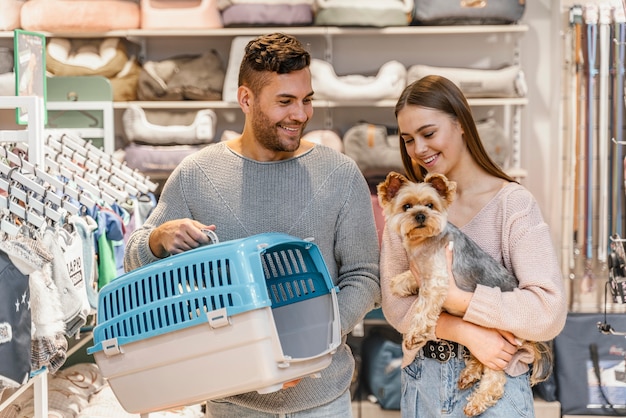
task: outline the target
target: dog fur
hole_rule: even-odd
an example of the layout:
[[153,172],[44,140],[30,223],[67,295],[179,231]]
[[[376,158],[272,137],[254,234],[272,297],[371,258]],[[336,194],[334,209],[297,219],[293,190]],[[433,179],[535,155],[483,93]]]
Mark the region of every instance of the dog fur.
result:
[[[422,348],[427,341],[437,340],[435,329],[449,287],[446,248],[450,242],[454,243],[454,250],[452,270],[458,287],[467,291],[473,291],[477,284],[500,288],[504,291],[511,291],[519,285],[517,279],[456,227],[447,221],[447,209],[454,199],[456,190],[456,183],[448,180],[443,174],[429,173],[421,184],[412,182],[400,173],[392,172],[387,175],[386,180],[377,186],[378,198],[384,213],[386,225],[400,235],[409,258],[417,269],[421,280],[420,288],[410,270],[395,277],[391,281],[391,291],[399,296],[419,295],[413,314],[410,329],[403,337],[403,343],[406,349]],[[464,411],[467,416],[479,415],[492,406],[503,396],[506,377],[503,371],[496,371],[483,365],[470,353],[466,360],[466,366],[459,378],[459,388],[465,389],[480,381],[480,383],[470,396]],[[551,371],[551,354],[546,343],[525,341],[520,348],[534,355],[530,380],[532,385],[547,379]],[[461,316],[461,312],[448,312],[454,315]]]

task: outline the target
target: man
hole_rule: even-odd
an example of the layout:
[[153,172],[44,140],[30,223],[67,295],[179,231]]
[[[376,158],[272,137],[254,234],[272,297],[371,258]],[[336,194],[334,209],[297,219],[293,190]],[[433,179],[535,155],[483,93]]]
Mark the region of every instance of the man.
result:
[[380,291],[378,273],[379,248],[369,189],[354,161],[330,148],[301,140],[305,127],[313,114],[310,55],[295,37],[277,33],[262,36],[248,43],[240,69],[237,97],[245,118],[242,136],[209,146],[185,159],[172,174],[165,185],[157,206],[142,228],[134,232],[128,242],[125,259],[125,269],[130,270],[167,256],[189,250],[209,242],[205,229],[214,229],[222,242],[266,232],[282,232],[301,238],[313,238],[322,253],[334,283],[339,287],[338,300],[343,340],[330,365],[321,372],[321,378],[306,378],[285,384],[282,390],[267,394],[251,392],[208,403],[208,409],[212,417],[278,417],[288,413],[293,418],[351,417],[350,385],[354,369],[354,360],[345,342],[347,335],[366,313],[380,304]]

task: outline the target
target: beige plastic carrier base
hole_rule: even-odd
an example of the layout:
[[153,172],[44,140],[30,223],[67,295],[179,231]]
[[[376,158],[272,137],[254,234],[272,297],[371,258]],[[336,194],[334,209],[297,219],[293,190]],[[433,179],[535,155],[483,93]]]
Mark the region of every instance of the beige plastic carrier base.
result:
[[[312,358],[300,358],[290,361],[289,357],[283,355],[272,310],[268,307],[232,316],[229,325],[215,328],[208,324],[191,327],[122,346],[118,355],[113,343],[109,355],[105,354],[109,348],[94,354],[96,362],[107,379],[120,404],[130,413],[149,413],[257,390],[260,394],[281,390],[283,383],[303,377],[314,375],[329,365],[331,361],[331,351]],[[304,325],[299,332],[301,338],[317,331]],[[317,304],[324,298],[317,298],[310,301],[300,301],[297,305],[313,302]]]

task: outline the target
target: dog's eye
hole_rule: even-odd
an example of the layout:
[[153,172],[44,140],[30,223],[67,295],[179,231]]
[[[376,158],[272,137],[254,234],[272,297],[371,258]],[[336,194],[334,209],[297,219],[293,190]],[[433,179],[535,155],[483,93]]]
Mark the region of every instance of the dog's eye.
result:
[[431,203],[429,203],[425,205],[427,208],[432,209],[434,208],[434,205]]
[[406,211],[410,209],[411,209],[412,205],[410,204],[404,204],[403,207],[402,207],[404,211]]

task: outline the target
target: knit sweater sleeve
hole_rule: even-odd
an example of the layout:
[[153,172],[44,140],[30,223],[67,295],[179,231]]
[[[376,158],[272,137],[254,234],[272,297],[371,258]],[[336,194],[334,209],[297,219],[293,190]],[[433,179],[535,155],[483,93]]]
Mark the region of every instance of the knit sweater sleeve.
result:
[[339,288],[338,299],[339,310],[341,321],[342,334],[346,335],[352,331],[358,322],[362,321],[367,312],[380,306],[379,256],[380,254],[375,225],[373,210],[368,186],[361,173],[355,167],[351,184],[337,222],[335,236],[334,255],[339,269],[337,283]]
[[190,218],[191,214],[187,202],[181,182],[182,177],[181,173],[185,168],[185,164],[181,163],[172,173],[165,184],[161,195],[167,195],[167,199],[161,199],[149,217],[140,229],[133,232],[127,243],[124,256],[124,267],[125,271],[130,271],[142,266],[158,260],[149,247],[149,236],[156,226],[173,219]]
[[[519,283],[518,288],[510,292],[504,292],[497,288],[478,286],[474,293],[464,317],[465,320],[486,327],[508,330],[520,338],[537,341],[546,341],[555,337],[562,329],[565,323],[567,312],[567,305],[562,274],[551,238],[548,225],[544,222],[540,209],[531,194],[520,186],[510,187],[511,191],[503,194],[500,205],[491,206],[481,214],[482,218],[502,219],[501,238],[502,259],[505,265],[516,277]],[[479,244],[497,237],[476,233],[471,237]]]

